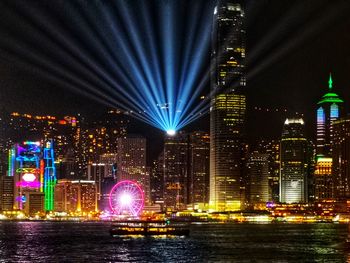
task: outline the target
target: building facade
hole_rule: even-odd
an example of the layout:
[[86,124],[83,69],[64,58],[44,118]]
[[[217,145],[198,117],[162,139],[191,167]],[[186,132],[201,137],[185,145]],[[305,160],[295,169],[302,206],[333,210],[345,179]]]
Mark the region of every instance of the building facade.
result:
[[235,1],[218,1],[214,11],[214,17],[212,35],[211,80],[211,86],[212,92],[210,116],[210,208],[217,211],[241,209],[245,197],[243,177],[244,161],[244,135],[246,108],[246,97],[244,94],[244,88],[246,84],[245,73],[245,58],[246,54],[245,45],[245,29],[244,25],[245,17],[243,6]]
[[11,211],[13,210],[14,200],[14,178],[11,176],[6,176],[4,175],[0,177],[0,198],[1,210],[4,211]]
[[193,208],[204,208],[208,205],[209,201],[209,167],[210,145],[210,138],[209,134],[205,132],[201,132],[197,131],[191,133],[189,138],[190,142],[189,148],[190,152],[190,164],[188,200],[189,203],[192,204]]
[[94,181],[80,180],[73,181],[64,179],[65,180],[59,180],[55,188],[55,211],[59,212],[63,212],[80,215],[86,213],[93,213],[98,210],[97,205],[97,196],[96,185]]
[[266,203],[272,199],[271,196],[269,181],[269,168],[270,154],[264,154],[257,152],[252,152],[249,156],[247,163],[248,181],[247,187],[248,197],[248,201],[251,208],[262,207],[266,208]]
[[279,202],[279,191],[280,169],[280,141],[278,140],[260,140],[255,147],[253,147],[258,153],[263,154],[268,154],[269,156],[268,162],[269,164],[269,197],[270,195],[272,201],[277,202]]
[[313,155],[310,152],[310,146],[304,134],[304,123],[303,119],[286,119],[283,130],[280,149],[281,153],[280,168],[280,202],[285,203],[308,203],[308,185],[310,173],[310,163]]
[[165,173],[164,164],[164,151],[162,151],[159,155],[157,159],[153,161],[152,166],[150,185],[151,185],[151,198],[152,202],[163,203],[164,201],[164,171]]
[[332,169],[333,171],[334,197],[338,199],[350,198],[350,117],[348,116],[338,120],[333,123],[334,132],[333,141],[333,152],[332,150],[333,164]]
[[102,188],[103,183],[105,180],[105,178],[112,178],[115,183],[117,180],[117,154],[111,153],[107,154],[104,154],[100,156],[99,161],[98,163],[93,163],[88,165],[88,174],[87,179],[90,180],[95,181],[97,186],[97,198],[99,203],[103,195],[108,194],[104,192],[103,191],[103,186]]
[[150,176],[146,166],[146,139],[141,136],[130,136],[132,135],[117,139],[118,144],[117,165],[117,181],[130,180],[138,182],[141,186],[144,192],[145,200],[146,203],[149,203],[150,199]]
[[185,209],[188,202],[188,191],[189,169],[189,154],[188,135],[180,131],[174,136],[167,136],[165,139],[163,155],[164,181],[164,204],[168,209],[175,210],[180,210]]
[[314,176],[315,188],[315,201],[321,201],[329,199],[332,199],[334,196],[334,180],[332,171],[333,159],[328,157],[317,157],[316,159],[316,163]]

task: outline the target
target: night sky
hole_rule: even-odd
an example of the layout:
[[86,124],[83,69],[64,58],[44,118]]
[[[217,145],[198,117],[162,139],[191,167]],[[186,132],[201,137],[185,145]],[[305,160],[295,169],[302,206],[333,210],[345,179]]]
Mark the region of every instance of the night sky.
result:
[[[287,115],[278,113],[264,113],[254,110],[254,107],[287,109],[289,113],[298,112],[304,113],[309,137],[313,136],[316,103],[327,90],[329,72],[332,72],[334,90],[348,103],[350,96],[349,80],[350,58],[350,1],[302,0],[298,1],[282,0],[245,1],[247,33],[247,68],[248,124],[248,134],[252,137],[280,137],[282,120]],[[74,39],[78,49],[89,52],[97,60],[101,59],[98,48],[94,48],[79,38],[79,31],[86,30],[73,11],[79,9],[83,17],[85,11],[93,7],[85,1],[35,1],[1,0],[0,6],[0,106],[5,110],[43,114],[72,114],[81,113],[88,116],[105,111],[108,106],[103,104],[103,100],[95,100],[92,96],[88,97],[67,86],[63,80],[46,75],[44,70],[23,59],[27,53],[34,57],[43,54],[55,62],[57,67],[65,68],[64,60],[57,51],[54,28],[62,25],[70,30],[63,32],[63,38]],[[205,129],[210,125],[207,116],[186,127],[187,130],[201,128]],[[204,3],[208,5],[208,1],[177,1],[187,16],[191,13],[188,2],[195,3]],[[89,20],[91,28],[99,29],[98,20]],[[108,5],[109,1],[89,1],[97,6],[103,2]],[[145,0],[151,9],[157,1]],[[78,72],[80,77],[88,80],[91,76]],[[209,66],[210,49],[207,49],[207,62]],[[126,2],[137,5],[138,1],[124,0]],[[136,130],[144,125],[136,125]],[[184,41],[179,35],[179,42]],[[212,31],[208,27],[208,34]],[[48,32],[47,28],[53,31]]]

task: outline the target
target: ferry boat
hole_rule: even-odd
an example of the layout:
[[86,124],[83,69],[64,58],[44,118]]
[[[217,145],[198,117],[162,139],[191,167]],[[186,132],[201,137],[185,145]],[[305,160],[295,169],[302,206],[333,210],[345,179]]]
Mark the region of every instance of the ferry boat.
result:
[[169,235],[184,236],[188,236],[190,232],[189,225],[188,223],[180,222],[176,222],[171,223],[166,221],[149,221],[136,220],[132,221],[120,221],[113,223],[109,233],[113,236],[126,235],[141,235],[145,236],[160,235]]

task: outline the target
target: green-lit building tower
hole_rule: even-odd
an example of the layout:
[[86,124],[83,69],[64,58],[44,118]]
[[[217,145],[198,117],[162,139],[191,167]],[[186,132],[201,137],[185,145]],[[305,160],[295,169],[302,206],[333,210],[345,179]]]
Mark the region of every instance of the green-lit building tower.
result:
[[333,131],[332,122],[340,118],[342,111],[342,106],[344,101],[335,93],[333,89],[333,84],[332,77],[330,74],[328,84],[328,91],[317,104],[317,132],[316,153],[318,157],[323,156],[327,157],[331,157],[331,153],[332,151],[331,147],[332,143]]
[[334,161],[332,153],[334,149],[334,137],[335,133],[334,128],[334,123],[341,117],[343,101],[333,90],[333,84],[332,77],[330,74],[328,84],[328,91],[317,104],[317,132],[315,169],[313,181],[314,181],[315,197],[315,201],[321,201],[327,199],[336,197],[336,189],[335,188],[337,179],[335,178],[334,167]]

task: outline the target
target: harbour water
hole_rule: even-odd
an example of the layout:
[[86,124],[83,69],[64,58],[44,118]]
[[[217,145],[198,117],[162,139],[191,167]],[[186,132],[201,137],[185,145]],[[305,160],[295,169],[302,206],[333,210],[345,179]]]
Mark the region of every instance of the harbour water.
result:
[[321,223],[313,224],[234,224],[192,225],[190,237],[110,237],[109,232],[110,223],[98,222],[0,222],[0,262],[330,262],[350,262],[350,251],[346,247],[345,243],[348,233],[348,226],[344,224]]

